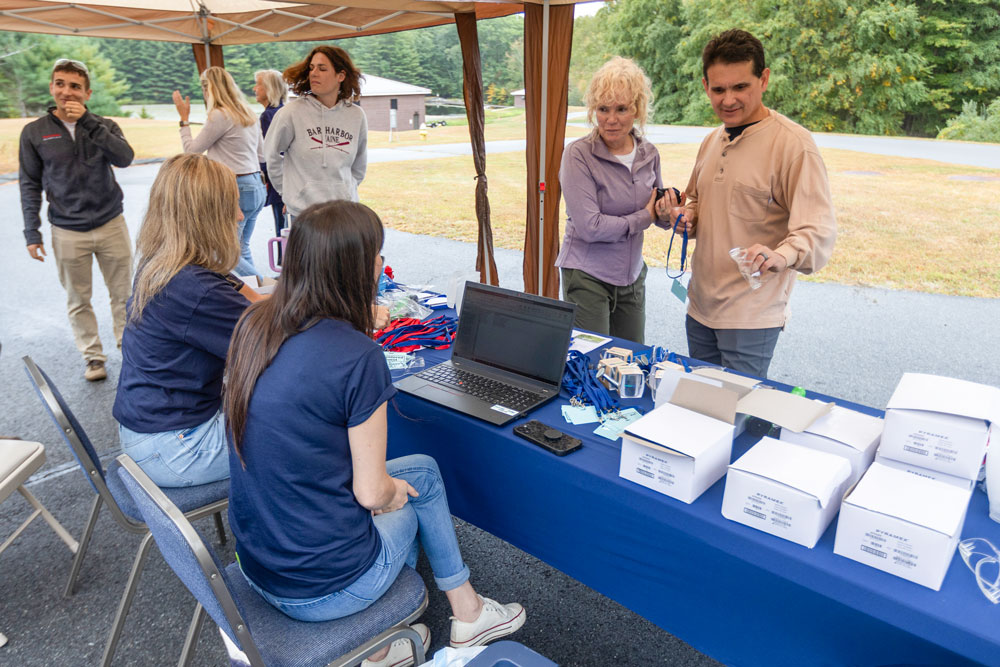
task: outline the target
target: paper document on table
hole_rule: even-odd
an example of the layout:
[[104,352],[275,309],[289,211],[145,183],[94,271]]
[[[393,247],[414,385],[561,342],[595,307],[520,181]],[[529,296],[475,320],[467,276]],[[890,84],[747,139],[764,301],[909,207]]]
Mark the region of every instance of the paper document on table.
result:
[[586,354],[603,346],[612,341],[612,338],[602,336],[595,334],[573,329],[572,334],[571,343],[569,351],[578,351],[582,354]]

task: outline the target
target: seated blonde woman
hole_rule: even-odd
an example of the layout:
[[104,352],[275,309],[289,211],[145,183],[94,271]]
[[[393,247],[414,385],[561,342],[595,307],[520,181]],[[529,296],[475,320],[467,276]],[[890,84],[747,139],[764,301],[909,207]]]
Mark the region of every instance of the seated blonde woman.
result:
[[236,177],[228,167],[201,155],[183,154],[165,161],[152,186],[148,208],[137,238],[138,263],[123,338],[123,362],[112,416],[118,421],[122,447],[159,486],[174,487],[202,484],[229,477],[225,423],[220,409],[224,366],[233,328],[249,304],[261,297],[231,273],[239,258],[238,222],[241,218]]

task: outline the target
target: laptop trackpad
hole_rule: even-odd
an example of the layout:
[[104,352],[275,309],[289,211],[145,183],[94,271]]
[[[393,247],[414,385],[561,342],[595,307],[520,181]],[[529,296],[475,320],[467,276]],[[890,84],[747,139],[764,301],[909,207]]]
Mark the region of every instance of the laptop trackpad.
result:
[[434,384],[427,383],[413,391],[418,395],[432,401],[438,402],[445,405],[455,405],[467,403],[467,395],[457,391],[452,391]]

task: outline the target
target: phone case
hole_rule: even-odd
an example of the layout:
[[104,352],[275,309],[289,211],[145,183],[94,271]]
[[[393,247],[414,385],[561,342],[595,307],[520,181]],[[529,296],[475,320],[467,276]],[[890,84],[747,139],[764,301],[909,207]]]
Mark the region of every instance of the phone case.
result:
[[559,456],[563,456],[582,447],[582,440],[565,434],[558,430],[535,420],[514,427],[513,432],[517,435],[546,449]]

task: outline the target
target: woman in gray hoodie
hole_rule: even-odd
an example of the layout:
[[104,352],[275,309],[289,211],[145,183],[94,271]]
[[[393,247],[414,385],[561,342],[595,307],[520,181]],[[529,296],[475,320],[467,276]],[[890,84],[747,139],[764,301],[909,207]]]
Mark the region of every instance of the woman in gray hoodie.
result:
[[271,184],[281,196],[292,219],[311,204],[340,199],[358,201],[358,186],[364,177],[367,165],[367,119],[360,105],[360,73],[344,49],[325,45],[314,47],[304,61],[285,69],[283,77],[297,96],[274,115],[264,145],[264,156]]

